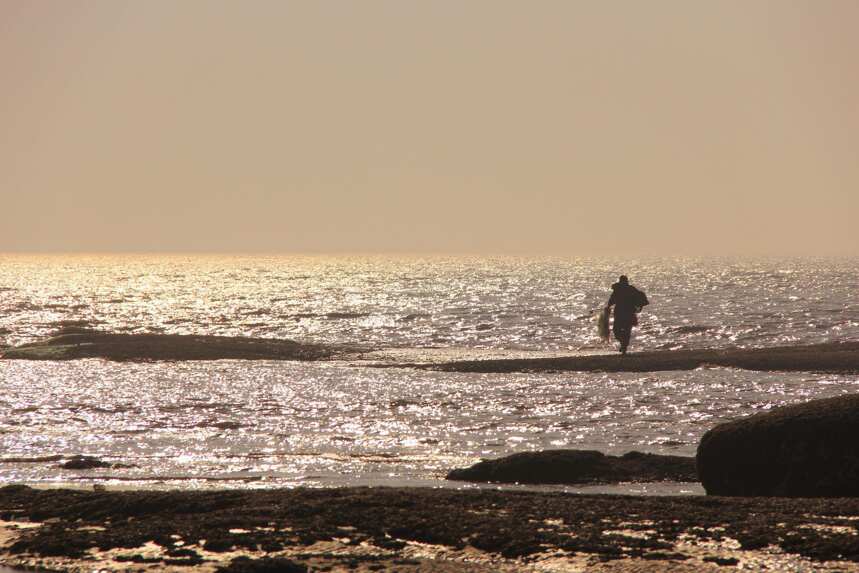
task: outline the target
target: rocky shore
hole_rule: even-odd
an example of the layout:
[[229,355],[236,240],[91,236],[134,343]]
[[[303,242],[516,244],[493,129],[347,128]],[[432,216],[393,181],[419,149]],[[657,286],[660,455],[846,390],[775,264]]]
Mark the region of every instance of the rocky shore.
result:
[[64,571],[189,571],[307,571],[549,571],[554,570],[637,571],[725,571],[724,567],[801,571],[859,571],[859,499],[584,496],[555,493],[368,488],[231,491],[103,492],[33,489],[23,486],[0,487],[0,563]]

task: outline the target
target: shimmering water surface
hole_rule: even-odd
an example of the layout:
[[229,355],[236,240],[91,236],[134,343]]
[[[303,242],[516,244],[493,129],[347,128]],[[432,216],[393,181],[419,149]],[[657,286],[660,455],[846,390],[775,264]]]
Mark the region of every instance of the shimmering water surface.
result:
[[[750,372],[724,369],[638,374],[483,374],[441,373],[340,363],[241,362],[237,361],[129,363],[84,360],[69,362],[0,361],[0,482],[87,483],[197,487],[265,487],[289,485],[439,485],[447,470],[516,451],[569,447],[621,453],[631,450],[692,455],[701,435],[715,423],[779,405],[856,391],[859,377]],[[0,345],[36,340],[63,325],[86,325],[113,331],[225,334],[359,344],[408,354],[416,348],[463,356],[606,350],[597,342],[591,314],[607,299],[609,285],[623,271],[651,297],[633,348],[650,349],[755,346],[859,339],[858,261],[770,261],[748,262],[675,260],[636,261],[462,258],[36,257],[0,256]],[[59,469],[57,456],[85,454],[136,467],[73,471]],[[660,487],[630,486],[629,491],[660,492]],[[699,491],[696,486],[678,486],[681,491]]]

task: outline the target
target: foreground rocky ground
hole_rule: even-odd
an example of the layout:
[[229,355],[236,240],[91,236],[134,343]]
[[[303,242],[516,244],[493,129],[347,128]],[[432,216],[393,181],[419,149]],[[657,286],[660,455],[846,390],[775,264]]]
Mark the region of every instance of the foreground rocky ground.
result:
[[195,492],[37,490],[22,486],[0,487],[0,563],[65,571],[403,571],[716,571],[736,568],[805,571],[859,571],[859,499],[824,499],[584,496],[555,493],[368,488]]

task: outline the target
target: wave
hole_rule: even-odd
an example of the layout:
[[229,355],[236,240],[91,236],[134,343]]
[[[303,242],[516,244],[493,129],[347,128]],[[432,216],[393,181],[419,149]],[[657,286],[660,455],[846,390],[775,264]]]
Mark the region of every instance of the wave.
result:
[[318,319],[337,320],[354,319],[367,317],[373,315],[370,313],[348,312],[331,312],[327,313],[298,313],[287,315],[287,318],[291,318],[295,320],[304,319]]
[[34,463],[55,462],[64,459],[64,455],[47,455],[49,456],[29,457],[0,457],[0,463]]
[[102,322],[97,320],[77,319],[69,319],[65,320],[61,320],[49,324],[57,330],[71,329],[75,328],[84,329],[89,329]]
[[691,334],[702,333],[713,329],[716,327],[705,325],[685,325],[674,328],[672,332],[679,334]]
[[398,320],[401,322],[410,322],[419,319],[426,318],[430,318],[432,314],[426,313],[412,313],[401,317]]
[[217,422],[206,422],[196,425],[196,427],[210,427],[225,430],[231,430],[238,429],[245,426],[239,422],[229,421],[219,421]]
[[12,305],[5,310],[5,312],[13,313],[18,312],[40,311],[45,309],[42,305],[34,304],[28,301],[22,301]]
[[252,309],[241,312],[243,316],[263,316],[269,314],[270,310],[268,309]]
[[327,319],[332,320],[361,318],[371,316],[370,313],[341,312],[332,312],[322,315]]
[[71,476],[65,479],[77,481],[126,481],[130,482],[141,481],[152,481],[156,482],[177,481],[237,482],[245,482],[260,481],[264,479],[264,476],[205,476],[183,475],[126,476],[120,475],[87,475],[85,476]]
[[79,303],[77,304],[53,303],[47,303],[41,306],[43,309],[56,310],[82,310],[88,308],[88,305]]

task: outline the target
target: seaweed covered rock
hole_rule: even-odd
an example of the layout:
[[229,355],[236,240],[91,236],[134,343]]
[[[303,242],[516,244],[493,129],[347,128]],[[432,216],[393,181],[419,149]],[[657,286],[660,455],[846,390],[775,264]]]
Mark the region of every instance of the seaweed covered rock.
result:
[[492,460],[484,460],[468,468],[451,470],[445,478],[451,480],[481,482],[550,484],[612,483],[630,481],[697,481],[694,458],[688,457],[650,454],[633,451],[619,457],[606,455],[598,451],[588,450],[547,450],[538,452],[523,452]]
[[745,496],[831,497],[859,496],[859,414],[859,394],[812,401],[780,408],[716,426],[703,436],[697,451],[697,467],[704,488],[710,495]]
[[61,468],[76,470],[100,468],[110,468],[111,464],[94,457],[81,455],[74,456],[64,463],[59,465]]

